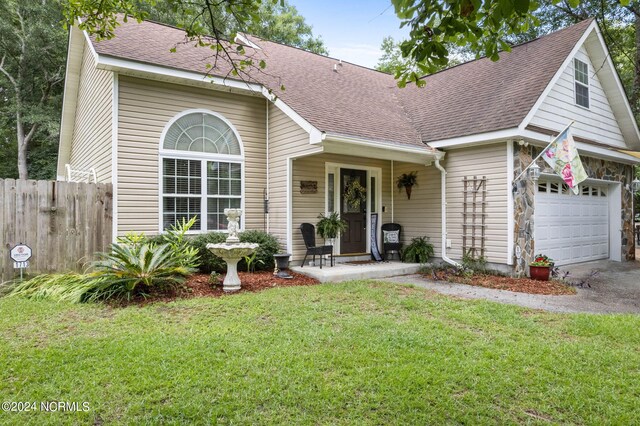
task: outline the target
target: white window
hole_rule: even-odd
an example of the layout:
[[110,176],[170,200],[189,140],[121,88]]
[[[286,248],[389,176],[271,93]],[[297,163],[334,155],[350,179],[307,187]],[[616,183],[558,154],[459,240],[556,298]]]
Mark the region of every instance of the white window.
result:
[[168,123],[161,139],[160,156],[161,230],[165,230],[172,225],[197,216],[197,220],[191,231],[215,231],[228,229],[224,208],[242,208],[244,167],[241,139],[232,125],[222,117],[212,112],[203,110],[189,110],[178,115]]
[[574,59],[574,66],[575,88],[575,100],[577,105],[587,108],[589,108],[589,71],[588,64],[577,59]]

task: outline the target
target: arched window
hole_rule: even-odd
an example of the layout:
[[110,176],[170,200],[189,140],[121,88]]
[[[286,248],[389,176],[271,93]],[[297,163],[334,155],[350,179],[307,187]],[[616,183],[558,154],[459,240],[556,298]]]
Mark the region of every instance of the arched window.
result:
[[191,110],[182,113],[172,119],[165,128],[160,144],[162,208],[161,231],[173,225],[197,216],[196,224],[190,229],[194,231],[215,231],[227,229],[227,221],[224,212],[224,208],[241,208],[243,192],[243,153],[241,140],[237,132],[230,123],[221,116],[209,111],[201,110]]

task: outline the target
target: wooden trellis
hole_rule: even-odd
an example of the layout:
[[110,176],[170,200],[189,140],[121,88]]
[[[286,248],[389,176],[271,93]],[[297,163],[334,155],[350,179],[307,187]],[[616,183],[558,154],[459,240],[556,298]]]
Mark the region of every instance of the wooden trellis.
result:
[[464,176],[463,229],[463,254],[474,259],[485,256],[486,224],[486,186],[487,179],[484,175],[480,180],[476,175],[472,179]]

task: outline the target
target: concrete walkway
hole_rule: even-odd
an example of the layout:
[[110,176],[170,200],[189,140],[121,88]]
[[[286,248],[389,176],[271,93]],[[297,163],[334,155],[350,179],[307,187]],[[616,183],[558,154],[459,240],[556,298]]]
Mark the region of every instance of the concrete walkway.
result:
[[386,279],[383,281],[404,284],[411,284],[443,294],[471,299],[484,299],[492,301],[554,312],[617,313],[640,313],[640,262],[622,262],[598,261],[580,264],[565,268],[571,272],[570,280],[579,282],[589,276],[593,270],[599,270],[598,277],[588,279],[591,287],[577,288],[577,294],[570,296],[555,296],[535,295],[477,287],[461,284],[454,284],[426,279],[419,275],[398,276]]
[[318,280],[323,283],[328,282],[337,282],[362,279],[376,279],[388,277],[402,276],[409,274],[416,274],[420,269],[420,264],[416,264],[396,262],[383,262],[379,263],[357,264],[340,263],[336,263],[332,268],[326,263],[321,270],[318,266],[307,266],[303,267],[297,266],[289,266],[292,271],[310,276]]

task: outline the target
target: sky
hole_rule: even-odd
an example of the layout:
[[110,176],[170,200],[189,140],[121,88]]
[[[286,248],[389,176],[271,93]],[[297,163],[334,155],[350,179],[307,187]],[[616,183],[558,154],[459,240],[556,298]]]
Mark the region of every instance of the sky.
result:
[[389,0],[289,0],[289,4],[295,5],[298,11],[313,28],[313,34],[322,37],[329,51],[331,57],[373,68],[382,54],[380,48],[383,38],[390,35],[397,41],[407,37],[409,32],[407,28],[399,29],[400,21],[396,16]]

